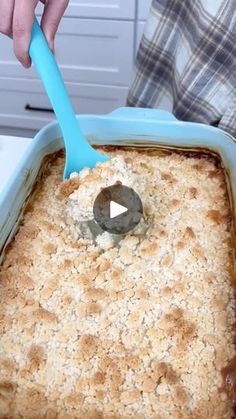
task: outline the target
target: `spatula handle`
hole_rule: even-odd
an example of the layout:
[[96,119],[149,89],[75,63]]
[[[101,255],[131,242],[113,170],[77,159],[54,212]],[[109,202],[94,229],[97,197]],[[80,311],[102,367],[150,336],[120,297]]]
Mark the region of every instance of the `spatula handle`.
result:
[[72,133],[76,132],[81,135],[80,141],[87,143],[81,131],[68,95],[66,89],[64,82],[54,56],[49,47],[46,39],[36,18],[35,18],[33,23],[32,36],[29,51],[29,53],[42,81],[49,98],[62,131],[65,143],[70,137]]

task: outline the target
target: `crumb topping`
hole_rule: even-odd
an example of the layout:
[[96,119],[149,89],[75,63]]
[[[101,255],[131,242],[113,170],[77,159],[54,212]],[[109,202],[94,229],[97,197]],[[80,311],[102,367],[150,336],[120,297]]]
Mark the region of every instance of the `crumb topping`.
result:
[[[175,154],[157,156],[132,150],[117,149],[109,152],[113,159],[93,170],[85,169],[79,174],[73,174],[69,180],[61,183],[64,160],[61,156],[52,163],[48,175],[40,186],[0,269],[0,417],[60,419],[128,419],[180,419],[233,418],[233,406],[222,389],[222,371],[236,355],[234,339],[235,327],[235,295],[232,279],[233,266],[230,210],[223,171],[210,160]],[[135,230],[117,241],[108,233],[97,234],[96,239],[82,234],[80,224],[92,219],[92,204],[101,188],[120,182],[136,190],[144,204],[145,230]]]

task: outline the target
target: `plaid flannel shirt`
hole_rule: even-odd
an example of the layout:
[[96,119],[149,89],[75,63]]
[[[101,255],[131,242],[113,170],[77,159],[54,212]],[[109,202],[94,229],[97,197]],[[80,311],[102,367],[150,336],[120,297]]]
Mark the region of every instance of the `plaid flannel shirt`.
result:
[[151,10],[138,53],[135,79],[128,94],[127,105],[138,107],[157,107],[171,111],[180,120],[200,122],[217,126],[227,131],[236,137],[236,0],[153,0]]

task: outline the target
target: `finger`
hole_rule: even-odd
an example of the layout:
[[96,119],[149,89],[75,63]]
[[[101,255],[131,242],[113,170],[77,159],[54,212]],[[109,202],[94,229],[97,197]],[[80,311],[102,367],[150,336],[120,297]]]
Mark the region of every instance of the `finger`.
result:
[[45,7],[41,23],[42,28],[47,39],[50,47],[53,52],[54,50],[54,39],[61,19],[68,5],[69,1],[70,0],[47,0],[45,3]]
[[14,0],[0,0],[0,32],[8,36],[11,36],[12,34],[12,24],[14,5]]
[[13,37],[14,51],[16,56],[23,66],[27,68],[31,66],[31,61],[28,53],[31,36],[34,17],[34,13],[38,0],[15,0],[15,4],[13,18]]

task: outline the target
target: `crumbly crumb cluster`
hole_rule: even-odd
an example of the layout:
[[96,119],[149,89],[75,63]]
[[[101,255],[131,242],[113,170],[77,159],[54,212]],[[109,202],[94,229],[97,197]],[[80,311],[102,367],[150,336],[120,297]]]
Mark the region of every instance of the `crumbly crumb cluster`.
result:
[[[152,153],[118,149],[109,152],[113,159],[92,171],[85,169],[79,176],[75,174],[68,181],[61,183],[64,159],[60,157],[51,165],[50,173],[38,190],[0,270],[0,417],[32,419],[100,419],[207,419],[228,419],[233,417],[232,405],[220,389],[222,385],[221,371],[236,353],[234,342],[235,308],[230,210],[223,171],[208,159],[191,157],[173,153],[159,156]],[[145,235],[133,231],[114,244],[108,232],[94,240],[78,235],[77,223],[91,218],[91,203],[101,187],[108,186],[118,181],[135,188],[143,202],[147,229]]]
[[66,185],[71,185],[71,180],[76,189],[70,194],[71,190],[69,186],[69,193],[70,193],[68,201],[67,210],[68,216],[72,217],[76,221],[82,222],[93,219],[93,205],[96,198],[102,188],[105,188],[118,183],[123,184],[131,188],[137,187],[137,181],[138,179],[131,167],[125,161],[124,157],[119,155],[104,163],[97,164],[96,170],[91,170],[87,168],[83,169],[79,174],[73,173],[69,181],[65,183],[59,193],[65,193]]

